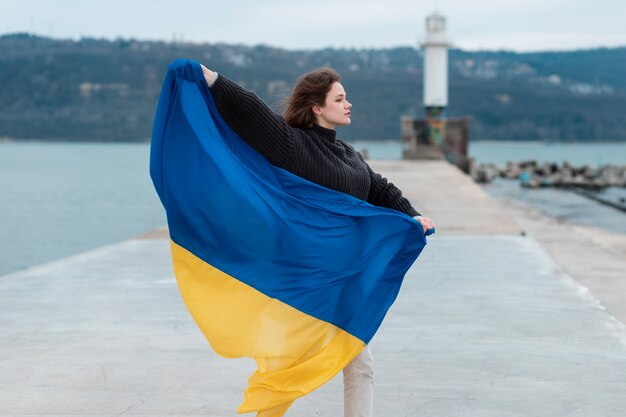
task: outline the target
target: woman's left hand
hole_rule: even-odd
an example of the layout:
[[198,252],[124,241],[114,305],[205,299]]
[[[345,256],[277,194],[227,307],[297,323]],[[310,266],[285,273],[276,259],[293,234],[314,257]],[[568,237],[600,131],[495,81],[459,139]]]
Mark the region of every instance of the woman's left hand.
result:
[[429,218],[420,216],[414,216],[413,218],[419,222],[422,225],[424,233],[426,234],[429,229],[434,229],[435,227],[433,220]]

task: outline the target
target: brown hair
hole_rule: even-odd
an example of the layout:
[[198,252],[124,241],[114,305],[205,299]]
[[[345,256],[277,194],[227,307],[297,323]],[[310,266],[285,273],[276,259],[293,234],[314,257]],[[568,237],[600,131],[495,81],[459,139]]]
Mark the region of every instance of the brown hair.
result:
[[340,81],[340,76],[336,71],[330,68],[318,68],[299,77],[295,85],[292,93],[285,101],[283,105],[285,109],[284,118],[287,124],[292,127],[303,128],[310,127],[316,119],[312,109],[315,104],[324,107],[327,93],[330,91],[332,83]]

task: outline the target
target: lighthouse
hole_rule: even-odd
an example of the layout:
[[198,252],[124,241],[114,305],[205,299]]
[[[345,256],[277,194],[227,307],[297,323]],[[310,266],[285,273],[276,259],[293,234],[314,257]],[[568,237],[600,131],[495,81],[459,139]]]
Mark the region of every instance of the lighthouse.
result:
[[424,111],[423,120],[415,115],[402,115],[401,120],[401,128],[403,144],[403,159],[445,159],[467,172],[469,168],[467,154],[467,144],[469,140],[469,119],[465,117],[453,119],[448,119],[448,50],[451,45],[446,33],[446,18],[436,11],[426,17],[426,34],[421,44],[423,60],[423,95],[422,99]]
[[428,143],[442,146],[445,133],[445,124],[447,115],[446,110],[448,103],[448,49],[450,44],[446,34],[446,18],[437,11],[426,17],[426,37],[422,44],[424,61],[423,82],[423,103],[426,115]]

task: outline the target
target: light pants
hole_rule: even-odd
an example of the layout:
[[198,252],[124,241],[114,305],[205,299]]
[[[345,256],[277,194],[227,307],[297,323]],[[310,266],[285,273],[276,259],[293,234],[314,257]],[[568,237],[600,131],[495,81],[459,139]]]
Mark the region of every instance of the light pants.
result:
[[344,389],[344,417],[372,417],[373,409],[373,358],[368,344],[362,352],[348,365],[343,369]]

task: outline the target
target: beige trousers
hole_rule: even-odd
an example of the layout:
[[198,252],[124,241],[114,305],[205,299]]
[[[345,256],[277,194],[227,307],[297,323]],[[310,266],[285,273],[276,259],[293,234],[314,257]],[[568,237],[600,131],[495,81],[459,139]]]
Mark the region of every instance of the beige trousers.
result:
[[368,344],[362,352],[348,365],[343,369],[344,391],[344,417],[372,417],[373,409],[373,358]]

